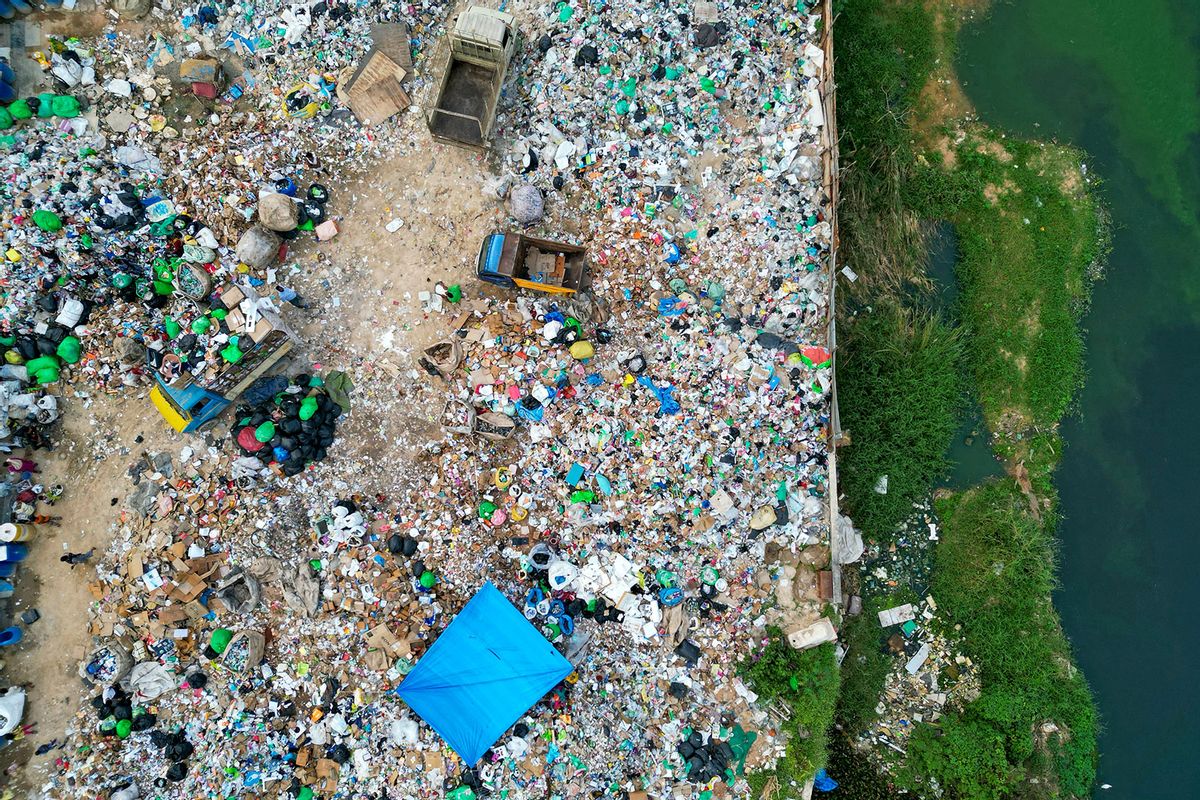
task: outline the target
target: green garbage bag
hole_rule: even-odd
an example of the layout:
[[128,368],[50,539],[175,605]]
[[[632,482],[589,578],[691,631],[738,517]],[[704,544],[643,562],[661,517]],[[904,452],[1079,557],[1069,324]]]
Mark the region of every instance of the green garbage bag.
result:
[[173,284],[168,281],[156,280],[153,283],[153,290],[156,295],[167,296],[173,294],[174,290]]
[[256,428],[255,433],[255,439],[260,442],[265,443],[269,442],[274,438],[276,431],[275,425],[272,421],[268,420]]
[[430,589],[438,582],[435,574],[431,571],[427,570],[422,573],[419,579],[420,584],[423,588]]
[[342,408],[344,413],[350,413],[351,405],[349,396],[355,387],[349,374],[341,371],[331,371],[325,381],[326,390],[330,398]]
[[80,360],[81,354],[81,347],[80,340],[74,336],[68,335],[61,341],[56,349],[56,353],[66,364],[75,364]]
[[0,136],[0,146],[2,146],[6,149],[10,149],[16,146],[16,136],[6,135],[4,136]]
[[25,99],[18,99],[9,105],[7,110],[14,120],[22,120],[32,118],[33,112]]
[[112,284],[114,288],[123,289],[129,286],[133,281],[133,277],[126,273],[121,272],[114,275],[112,279]]
[[217,628],[212,634],[209,645],[212,650],[219,655],[223,653],[231,640],[233,636],[233,632],[227,629],[221,628]]
[[6,109],[0,108],[0,130],[4,130],[10,128],[14,124],[14,120],[11,114]]
[[55,356],[48,355],[38,357],[30,360],[25,364],[31,375],[36,372],[48,366],[57,368],[59,364],[58,358]]
[[38,115],[39,118],[48,118],[54,115],[52,106],[55,95],[49,92],[45,92],[38,95],[39,102]]
[[57,382],[60,376],[60,371],[58,365],[54,364],[49,364],[35,371],[29,371],[30,375],[38,385],[45,385]]
[[297,793],[296,800],[313,800],[314,796],[314,791],[310,788],[305,786],[300,788],[299,792]]
[[168,316],[164,321],[164,328],[169,338],[174,339],[180,334],[182,329],[178,322]]
[[117,721],[115,728],[118,738],[123,739],[128,737],[132,731],[132,720],[124,719]]
[[314,416],[318,409],[318,402],[316,397],[311,396],[306,398],[300,403],[299,416],[300,420],[307,420]]
[[210,320],[206,317],[199,317],[191,323],[190,330],[197,335],[201,335],[207,332],[211,326]]
[[61,117],[72,118],[80,115],[80,105],[78,100],[70,96],[63,95],[54,97],[52,104],[53,115]]
[[229,345],[220,351],[221,356],[228,362],[236,364],[244,357],[244,353],[238,346],[236,341],[231,341]]
[[62,229],[62,222],[58,215],[53,212],[46,210],[38,210],[34,212],[32,219],[36,226],[41,230],[48,233],[55,233]]
[[221,320],[225,319],[228,313],[227,309],[220,308],[216,308],[211,311],[211,315],[216,319]]

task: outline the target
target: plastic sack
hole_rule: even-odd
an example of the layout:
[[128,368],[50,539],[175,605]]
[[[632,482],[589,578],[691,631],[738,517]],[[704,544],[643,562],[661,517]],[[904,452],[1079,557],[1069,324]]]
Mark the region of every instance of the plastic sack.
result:
[[14,120],[22,120],[31,118],[33,115],[33,111],[24,99],[17,99],[7,107],[7,111]]
[[582,340],[574,342],[570,347],[569,350],[571,356],[578,360],[585,360],[595,356],[595,351],[593,345],[587,341]]
[[259,442],[266,443],[270,441],[274,438],[276,431],[275,424],[269,420],[259,425],[255,432],[255,439]]
[[318,402],[316,397],[305,397],[305,399],[301,402],[298,416],[302,420],[307,420],[314,416],[318,409]]
[[65,363],[74,364],[80,360],[81,354],[81,347],[80,340],[74,336],[68,335],[59,344],[56,350],[57,356],[62,359]]
[[78,100],[71,96],[62,95],[54,97],[51,103],[52,115],[67,118],[72,118],[80,115],[80,105]]
[[14,119],[7,109],[0,108],[0,130],[4,130],[10,128],[14,123]]
[[34,224],[41,230],[48,233],[53,233],[62,229],[62,222],[58,215],[53,212],[45,210],[36,210],[32,217]]
[[229,345],[220,351],[221,356],[229,363],[237,363],[243,358],[244,354],[242,350],[238,347],[236,342],[230,342]]

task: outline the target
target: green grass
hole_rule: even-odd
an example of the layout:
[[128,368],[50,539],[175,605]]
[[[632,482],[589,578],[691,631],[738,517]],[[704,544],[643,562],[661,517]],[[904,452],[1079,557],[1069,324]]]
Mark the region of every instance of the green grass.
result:
[[786,754],[772,771],[747,774],[753,797],[759,797],[772,778],[777,782],[784,797],[796,796],[807,780],[827,763],[828,728],[832,725],[840,680],[834,645],[830,643],[801,651],[791,648],[779,628],[769,628],[769,643],[743,670],[744,676],[763,703],[783,702],[791,709],[791,716],[782,726],[788,737]]
[[[907,310],[887,302],[870,311],[866,311],[840,328],[839,399],[843,428],[849,432],[852,443],[840,450],[839,482],[853,520],[871,538],[888,538],[912,512],[913,503],[928,493],[930,484],[946,471],[945,454],[957,427],[962,397],[959,361],[962,350],[960,337],[936,317]],[[875,492],[876,484],[885,474],[888,478],[887,494]]]
[[1067,411],[1083,380],[1083,341],[1078,321],[1087,304],[1090,270],[1103,252],[1102,219],[1091,195],[1072,184],[1083,155],[1068,148],[999,137],[985,130],[969,133],[956,149],[957,166],[949,173],[941,166],[923,166],[913,199],[926,214],[952,220],[959,237],[960,258],[955,270],[961,289],[961,309],[968,336],[969,362],[986,420],[994,430],[1055,425]]
[[837,722],[848,735],[855,735],[863,731],[878,718],[875,710],[886,678],[893,664],[894,658],[885,652],[886,636],[878,621],[878,612],[889,608],[919,599],[910,591],[865,598],[862,612],[859,616],[846,619],[839,632],[842,643],[848,649],[843,665],[843,675],[836,713]]
[[948,624],[960,624],[964,651],[981,666],[982,695],[959,714],[949,714],[936,725],[920,725],[910,742],[908,763],[900,778],[916,789],[934,779],[954,797],[986,799],[1008,797],[1085,797],[1089,793],[1097,759],[1097,719],[1089,689],[1071,662],[1070,648],[1049,598],[1055,583],[1054,538],[1028,512],[1024,496],[1013,480],[1004,478],[937,503],[942,529],[931,590]]

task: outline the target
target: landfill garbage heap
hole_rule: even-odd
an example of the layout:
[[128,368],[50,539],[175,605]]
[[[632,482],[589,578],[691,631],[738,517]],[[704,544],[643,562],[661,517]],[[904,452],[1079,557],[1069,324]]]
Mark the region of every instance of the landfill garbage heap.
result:
[[[823,179],[821,14],[809,5],[575,3],[510,6],[523,38],[501,100],[494,145],[497,196],[532,185],[546,201],[517,209],[548,238],[567,229],[589,250],[589,291],[566,299],[488,292],[449,326],[459,362],[428,378],[445,407],[446,438],[425,448],[422,491],[391,499],[362,484],[327,437],[332,459],[295,478],[232,466],[233,447],[153,460],[134,471],[135,490],[96,587],[95,648],[80,669],[89,690],[61,770],[47,778],[49,796],[137,790],[148,797],[423,797],[746,796],[745,770],[770,768],[787,744],[737,673],[795,598],[774,597],[772,568],[781,553],[829,552],[827,455],[832,373],[828,337],[831,229]],[[172,340],[166,321],[206,342],[176,292],[154,303],[147,260],[185,245],[213,277],[265,282],[264,270],[240,264],[231,247],[254,219],[259,188],[277,178],[240,154],[273,147],[279,164],[367,162],[421,122],[410,114],[374,127],[367,147],[334,88],[338,72],[368,52],[371,22],[406,21],[420,72],[446,16],[442,3],[380,11],[343,5],[291,6],[247,2],[233,9],[189,8],[174,27],[140,40],[118,33],[71,46],[73,88],[106,121],[104,138],[82,117],[17,122],[4,161],[12,200],[3,222],[9,255],[8,325],[27,325],[49,289],[91,302],[80,338],[90,357],[66,376],[112,389],[145,383],[114,343]],[[397,687],[485,579],[493,582],[575,667],[475,764],[465,764],[395,696]],[[243,69],[204,137],[174,129],[162,111],[153,71],[202,55],[235,56]],[[277,433],[251,412],[234,431],[245,455]],[[192,238],[161,236],[167,220]],[[113,278],[137,273],[132,291]]]

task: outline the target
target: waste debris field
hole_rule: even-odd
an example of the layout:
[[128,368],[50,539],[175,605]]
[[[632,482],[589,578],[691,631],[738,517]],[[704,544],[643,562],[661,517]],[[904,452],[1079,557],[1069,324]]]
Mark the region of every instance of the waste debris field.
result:
[[[0,311],[0,444],[10,457],[0,509],[2,527],[0,753],[15,796],[132,798],[691,797],[747,797],[747,774],[771,769],[788,748],[779,709],[759,701],[743,672],[777,627],[800,649],[837,640],[827,610],[842,603],[835,565],[862,555],[861,536],[836,511],[831,303],[833,246],[828,4],[508,2],[500,9],[430,0],[392,5],[246,0],[225,6],[118,0],[110,6],[28,12],[5,51],[0,124],[4,304]],[[0,16],[28,10],[0,0]]]

